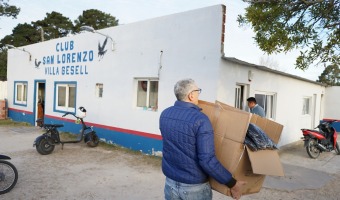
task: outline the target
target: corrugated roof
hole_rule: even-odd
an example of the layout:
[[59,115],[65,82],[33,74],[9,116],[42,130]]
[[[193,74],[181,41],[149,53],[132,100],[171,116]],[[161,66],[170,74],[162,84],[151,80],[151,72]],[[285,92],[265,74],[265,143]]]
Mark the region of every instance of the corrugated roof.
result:
[[298,76],[287,73],[280,71],[276,70],[263,66],[250,63],[243,61],[233,57],[227,57],[223,56],[222,59],[225,60],[242,65],[258,69],[260,70],[269,72],[285,76],[300,80],[312,83],[323,86],[327,86],[328,85],[318,82],[314,81]]

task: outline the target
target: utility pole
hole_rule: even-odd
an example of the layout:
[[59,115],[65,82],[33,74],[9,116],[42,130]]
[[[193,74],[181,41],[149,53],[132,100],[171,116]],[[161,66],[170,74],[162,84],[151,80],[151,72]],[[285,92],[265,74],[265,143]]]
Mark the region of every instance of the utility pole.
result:
[[43,27],[40,28],[41,36],[41,42],[45,41],[44,40],[44,32]]

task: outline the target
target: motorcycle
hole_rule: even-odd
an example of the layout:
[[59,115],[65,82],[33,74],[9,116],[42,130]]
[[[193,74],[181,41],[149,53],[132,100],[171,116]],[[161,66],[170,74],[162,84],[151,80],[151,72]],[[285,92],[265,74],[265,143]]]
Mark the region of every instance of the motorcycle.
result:
[[15,166],[11,163],[5,160],[10,160],[11,158],[7,156],[3,155],[0,155],[0,195],[4,194],[8,192],[13,189],[17,182],[18,178],[18,172]]
[[93,126],[90,127],[86,126],[85,121],[84,123],[83,119],[86,115],[86,109],[83,107],[79,107],[79,113],[80,113],[77,117],[74,113],[68,112],[67,112],[61,117],[64,117],[68,115],[72,115],[76,118],[76,122],[82,124],[82,128],[80,131],[80,136],[77,140],[65,141],[61,141],[60,136],[58,129],[59,128],[65,126],[62,124],[44,124],[41,119],[36,120],[39,122],[40,126],[41,127],[46,129],[46,132],[41,135],[42,136],[37,137],[35,141],[34,140],[33,148],[35,146],[38,153],[42,155],[46,155],[52,153],[55,147],[55,145],[62,144],[62,148],[63,150],[63,145],[67,143],[78,143],[82,141],[83,140],[88,146],[92,147],[96,147],[99,143],[99,138],[96,133],[93,129]]
[[[319,157],[320,153],[325,152],[330,152],[334,150],[337,155],[339,155],[340,153],[339,145],[337,141],[337,136],[338,136],[336,131],[332,125],[335,122],[339,122],[336,120],[326,120],[322,122],[315,128],[313,129],[301,129],[304,137],[300,138],[304,140],[304,147],[305,147],[308,154],[311,158],[315,159]],[[320,130],[315,130],[317,128]]]

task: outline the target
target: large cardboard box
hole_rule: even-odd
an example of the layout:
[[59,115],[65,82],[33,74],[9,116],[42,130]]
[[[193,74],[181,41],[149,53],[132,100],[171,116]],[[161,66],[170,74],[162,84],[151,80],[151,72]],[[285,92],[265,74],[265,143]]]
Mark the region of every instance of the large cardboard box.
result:
[[[282,125],[268,119],[240,110],[217,101],[214,103],[202,101],[199,101],[199,107],[201,107],[203,112],[209,117],[214,129],[214,136],[215,150],[217,158],[233,175],[236,180],[242,180],[247,182],[246,186],[243,191],[243,194],[250,194],[259,192],[264,181],[266,175],[279,176],[284,176],[283,170],[277,150],[261,150],[254,152],[249,149],[244,145],[244,141],[249,123],[253,123],[260,127],[275,143],[278,143],[280,138],[283,127]],[[231,196],[230,190],[227,186],[220,184],[214,179],[210,178],[210,183],[213,189],[225,195]]]

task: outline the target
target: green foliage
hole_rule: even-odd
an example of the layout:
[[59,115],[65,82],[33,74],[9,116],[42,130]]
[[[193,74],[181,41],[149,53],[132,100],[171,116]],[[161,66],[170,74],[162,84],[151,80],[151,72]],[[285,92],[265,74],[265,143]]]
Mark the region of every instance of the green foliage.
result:
[[4,120],[0,120],[0,126],[8,126],[17,127],[28,126],[32,126],[28,123],[24,122],[19,122],[13,121],[10,119],[2,119]]
[[75,27],[74,31],[79,33],[81,25],[82,26],[90,26],[94,28],[95,30],[115,26],[119,25],[118,24],[118,20],[113,16],[100,11],[95,9],[89,9],[91,10],[87,10],[83,11],[83,14],[78,17],[74,22],[75,22]]
[[15,6],[10,5],[6,2],[8,2],[8,0],[0,0],[0,17],[4,16],[5,17],[9,17],[16,18],[20,11],[20,8],[18,8]]
[[50,13],[45,14],[47,15],[43,20],[39,20],[35,22],[32,22],[35,27],[36,31],[40,33],[43,31],[43,40],[48,40],[56,38],[64,37],[72,31],[73,27],[72,21],[68,18],[57,12],[52,11],[54,12]]
[[39,42],[40,37],[36,29],[33,25],[25,23],[23,24],[19,24],[13,29],[12,34],[13,35],[7,36],[3,39],[8,40],[8,41],[1,42],[7,44],[12,44],[12,45],[17,47],[19,46],[23,46]]
[[0,81],[6,81],[7,79],[7,50],[3,50],[5,51],[0,51]]
[[250,5],[246,9],[245,16],[238,15],[238,21],[240,26],[250,24],[256,34],[254,39],[261,49],[269,54],[276,53],[287,52],[294,49],[301,49],[300,54],[296,60],[296,67],[305,70],[312,64],[329,63],[336,65],[340,65],[340,0],[283,0],[279,1],[275,0],[242,0]]
[[328,65],[319,77],[319,81],[318,79],[317,82],[320,82],[330,86],[340,86],[340,71],[339,66],[335,65]]

